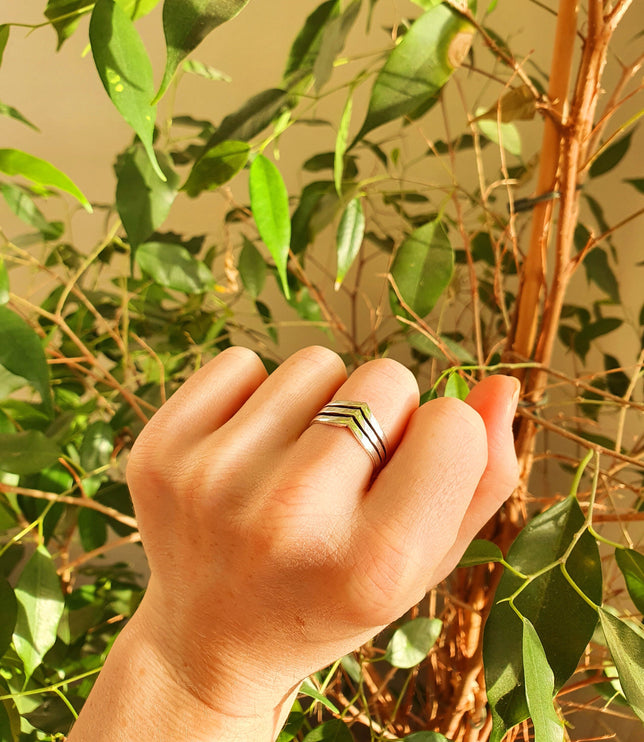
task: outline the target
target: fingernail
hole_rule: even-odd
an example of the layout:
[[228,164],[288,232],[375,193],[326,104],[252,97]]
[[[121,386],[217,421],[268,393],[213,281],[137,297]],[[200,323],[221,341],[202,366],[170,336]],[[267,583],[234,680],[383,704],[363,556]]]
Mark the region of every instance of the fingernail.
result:
[[516,412],[517,407],[521,390],[521,383],[516,377],[510,377],[513,387],[511,395],[509,398],[508,409],[508,416],[513,418]]

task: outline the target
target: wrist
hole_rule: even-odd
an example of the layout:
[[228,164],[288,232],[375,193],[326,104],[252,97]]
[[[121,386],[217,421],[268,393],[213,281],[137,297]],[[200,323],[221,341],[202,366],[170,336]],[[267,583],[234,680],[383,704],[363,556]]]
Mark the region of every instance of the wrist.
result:
[[69,737],[69,742],[123,742],[144,739],[154,742],[169,739],[189,739],[193,742],[211,742],[221,740],[227,742],[273,742],[284,724],[297,690],[286,691],[262,686],[257,690],[242,677],[234,679],[235,667],[223,668],[211,667],[203,671],[204,687],[199,687],[200,673],[187,673],[169,661],[169,655],[157,644],[163,632],[159,627],[151,625],[145,610],[137,612],[115,643],[92,692]]

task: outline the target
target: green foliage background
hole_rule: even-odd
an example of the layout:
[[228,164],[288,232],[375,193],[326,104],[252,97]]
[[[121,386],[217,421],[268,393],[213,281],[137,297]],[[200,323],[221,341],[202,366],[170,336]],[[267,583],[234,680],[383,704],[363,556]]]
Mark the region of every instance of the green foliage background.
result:
[[[402,3],[385,29],[374,21],[385,0],[310,2],[303,28],[279,18],[285,60],[283,77],[210,122],[196,110],[174,110],[182,86],[198,79],[200,95],[233,81],[194,52],[208,33],[224,34],[248,2],[224,0],[48,0],[39,34],[52,35],[61,49],[82,34],[95,61],[95,80],[135,135],[114,156],[115,189],[109,204],[95,201],[91,183],[74,184],[64,165],[0,143],[0,187],[4,205],[0,273],[0,741],[61,739],[70,727],[115,637],[140,600],[145,581],[119,553],[139,540],[123,473],[127,450],[147,419],[195,368],[235,341],[255,348],[271,371],[294,341],[289,325],[339,351],[350,368],[377,354],[398,357],[416,373],[426,401],[439,394],[462,397],[480,374],[531,367],[502,354],[516,304],[537,154],[524,135],[539,119],[548,77],[535,63],[515,64],[527,54],[493,29],[508,2],[459,5],[426,0]],[[530,716],[537,740],[563,740],[560,701],[552,701],[585,657],[593,691],[644,718],[644,632],[644,558],[640,551],[642,439],[624,432],[641,424],[642,309],[622,303],[620,233],[612,228],[637,216],[644,184],[639,172],[617,180],[625,209],[610,217],[603,208],[601,179],[627,168],[636,145],[638,115],[627,111],[592,159],[575,238],[590,297],[565,305],[558,337],[582,383],[563,374],[570,396],[536,411],[574,436],[577,448],[558,457],[572,484],[568,498],[540,491],[531,518],[505,556],[491,541],[475,541],[448,587],[456,596],[465,571],[486,563],[504,570],[488,621],[483,648],[494,740]],[[442,598],[405,617],[373,646],[342,659],[307,682],[280,740],[404,739],[408,742],[440,742],[440,722],[423,715],[425,687],[416,678],[448,645],[449,598]],[[365,667],[381,662],[392,668],[393,714],[384,722],[366,700]],[[213,205],[212,233],[195,235],[190,223],[175,232],[176,214],[195,200]],[[138,28],[155,16],[166,41],[167,61],[152,64]],[[631,515],[634,527],[606,535],[593,519],[610,509]],[[38,110],[22,111],[0,99],[0,115],[14,126],[35,127]],[[20,46],[26,30],[0,17],[0,53]],[[100,236],[90,247],[73,237],[84,208]],[[411,683],[417,689],[407,721],[397,717]],[[36,272],[38,298],[14,288]],[[612,332],[627,338],[628,359],[613,351]],[[296,163],[297,179],[284,178],[284,163]],[[357,704],[370,720],[368,727],[350,711]],[[451,97],[460,104],[460,120],[444,102]]]

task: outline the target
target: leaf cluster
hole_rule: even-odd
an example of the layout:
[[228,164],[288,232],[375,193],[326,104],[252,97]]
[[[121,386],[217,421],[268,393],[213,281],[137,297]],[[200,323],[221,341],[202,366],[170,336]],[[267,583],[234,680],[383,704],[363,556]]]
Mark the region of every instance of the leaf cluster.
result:
[[[493,27],[497,3],[414,1],[385,33],[373,20],[381,10],[377,0],[324,0],[293,31],[282,78],[215,122],[172,109],[172,92],[189,73],[204,86],[230,84],[228,76],[190,55],[248,5],[247,0],[48,0],[43,14],[61,49],[74,33],[87,33],[97,78],[134,137],[114,159],[114,203],[97,204],[56,165],[18,149],[0,148],[0,195],[25,231],[0,239],[0,742],[62,739],[82,705],[111,645],[141,599],[145,578],[120,559],[123,547],[138,548],[138,533],[124,475],[127,452],[146,421],[195,369],[234,342],[253,346],[271,371],[286,352],[292,323],[336,348],[351,369],[373,356],[397,356],[416,373],[426,402],[441,394],[465,400],[472,382],[489,372],[535,372],[530,359],[508,359],[503,344],[513,329],[524,266],[523,242],[535,206],[561,198],[559,192],[530,196],[536,166],[528,129],[550,114],[546,74],[525,65]],[[487,731],[495,742],[530,717],[537,741],[563,741],[565,702],[559,691],[590,684],[608,705],[619,703],[644,721],[644,642],[640,618],[644,608],[644,556],[624,524],[624,542],[611,543],[600,530],[601,516],[641,523],[641,437],[626,441],[626,418],[640,414],[644,311],[622,306],[620,235],[615,226],[633,219],[632,209],[615,216],[601,203],[601,184],[624,168],[638,133],[631,118],[597,146],[589,162],[574,239],[575,261],[589,298],[566,301],[558,328],[559,345],[576,366],[576,378],[547,370],[571,395],[524,410],[578,447],[557,457],[573,487],[568,498],[549,492],[520,504],[530,515],[508,538],[507,523],[473,543],[449,581],[373,642],[306,681],[278,742],[401,740],[408,742],[445,742],[462,721],[470,730],[489,711]],[[194,235],[168,227],[176,201],[224,204],[223,234]],[[90,250],[75,243],[70,223],[50,216],[63,198],[106,221],[103,236]],[[165,67],[154,71],[136,21],[152,12],[160,14],[166,48]],[[489,614],[481,649],[484,671],[473,673],[471,641],[481,641],[467,603],[476,584],[487,591]],[[295,131],[309,139],[295,184],[280,163]],[[25,267],[39,276],[45,289],[39,302],[22,296],[13,277]],[[454,705],[455,678],[478,678],[461,694],[477,700],[464,717]],[[37,126],[8,102],[0,102],[0,114],[17,126]],[[619,181],[624,203],[644,190],[642,177]],[[12,24],[0,25],[0,64],[7,44],[20,44]],[[631,359],[620,359],[612,341],[629,330]],[[462,99],[462,125],[450,125],[450,96]],[[576,468],[586,448],[595,451],[592,482],[586,474],[590,455]],[[629,603],[618,615],[610,599],[619,590]]]

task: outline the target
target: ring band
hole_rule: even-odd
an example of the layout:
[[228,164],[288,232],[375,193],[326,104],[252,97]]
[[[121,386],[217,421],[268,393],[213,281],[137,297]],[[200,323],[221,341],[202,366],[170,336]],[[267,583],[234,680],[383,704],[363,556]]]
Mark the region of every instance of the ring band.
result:
[[385,465],[388,454],[388,442],[385,434],[366,403],[351,401],[333,401],[322,408],[312,421],[312,423],[319,423],[348,428],[370,457],[374,465],[374,474]]

